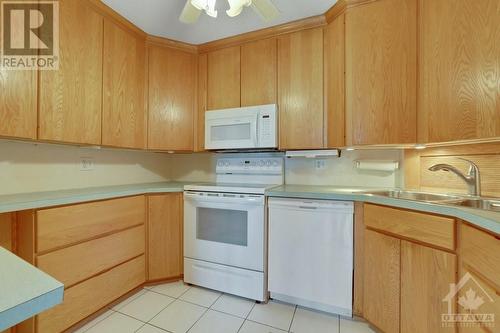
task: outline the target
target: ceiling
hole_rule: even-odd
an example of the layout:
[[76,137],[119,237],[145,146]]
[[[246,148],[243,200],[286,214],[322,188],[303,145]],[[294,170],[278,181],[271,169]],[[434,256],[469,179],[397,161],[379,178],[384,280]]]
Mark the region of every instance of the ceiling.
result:
[[197,23],[190,25],[180,22],[178,18],[185,4],[185,0],[102,0],[102,1],[147,33],[153,35],[194,44],[199,44],[273,26],[324,13],[338,1],[336,0],[272,0],[281,12],[280,16],[272,22],[263,22],[255,11],[250,8],[245,8],[242,14],[234,18],[227,17],[225,10],[229,8],[227,0],[217,0],[217,8],[220,14],[214,19],[203,13]]

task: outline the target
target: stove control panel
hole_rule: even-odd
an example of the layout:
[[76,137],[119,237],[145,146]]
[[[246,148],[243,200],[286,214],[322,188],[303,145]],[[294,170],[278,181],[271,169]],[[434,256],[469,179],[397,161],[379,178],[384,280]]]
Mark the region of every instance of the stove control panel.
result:
[[220,158],[217,160],[216,171],[217,174],[282,174],[284,161],[283,158],[277,157],[263,157],[261,158]]

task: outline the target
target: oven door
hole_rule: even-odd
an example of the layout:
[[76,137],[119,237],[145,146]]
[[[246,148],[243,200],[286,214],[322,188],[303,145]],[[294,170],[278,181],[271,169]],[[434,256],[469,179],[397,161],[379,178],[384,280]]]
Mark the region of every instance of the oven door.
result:
[[210,112],[207,112],[205,127],[205,149],[210,150],[235,149],[249,149],[258,147],[257,122],[257,115],[220,118],[210,118]]
[[264,266],[265,213],[264,204],[264,196],[258,195],[200,192],[190,192],[184,192],[184,256],[188,258],[263,272]]

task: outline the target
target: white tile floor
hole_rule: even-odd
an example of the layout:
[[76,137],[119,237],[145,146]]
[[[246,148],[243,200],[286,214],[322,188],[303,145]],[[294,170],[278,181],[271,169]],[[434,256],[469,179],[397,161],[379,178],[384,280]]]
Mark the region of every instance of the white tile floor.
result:
[[267,304],[260,304],[241,298],[198,287],[191,287],[179,281],[172,283],[145,288],[109,310],[75,332],[82,333],[129,333],[167,333],[281,333],[285,332],[298,333],[370,333],[374,332],[367,324],[361,321],[350,320],[333,315],[312,311],[295,306],[272,301]]

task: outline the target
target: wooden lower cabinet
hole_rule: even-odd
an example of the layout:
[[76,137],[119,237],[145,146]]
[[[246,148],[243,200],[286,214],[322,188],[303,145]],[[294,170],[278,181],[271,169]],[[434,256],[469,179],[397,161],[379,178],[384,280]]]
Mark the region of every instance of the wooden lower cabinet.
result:
[[[455,283],[457,270],[457,258],[454,254],[420,245],[406,241],[401,241],[401,333],[455,332],[455,328],[444,328],[441,324],[441,314],[447,313],[447,303],[442,300],[450,292],[450,284]],[[455,313],[455,306],[452,306],[453,313]]]
[[126,293],[139,286],[145,282],[145,257],[143,255],[103,273],[76,286],[65,290],[64,299],[63,303],[37,316],[36,325],[38,333],[54,333],[63,331],[94,313]]
[[364,279],[363,294],[364,306],[363,313],[365,318],[372,324],[385,333],[394,333],[399,332],[400,312],[400,266],[401,248],[399,239],[381,234],[371,230],[366,230],[364,240],[365,261],[364,262]]
[[157,280],[180,277],[183,273],[183,193],[168,193],[170,194],[152,195],[148,197],[148,280],[152,281]]

